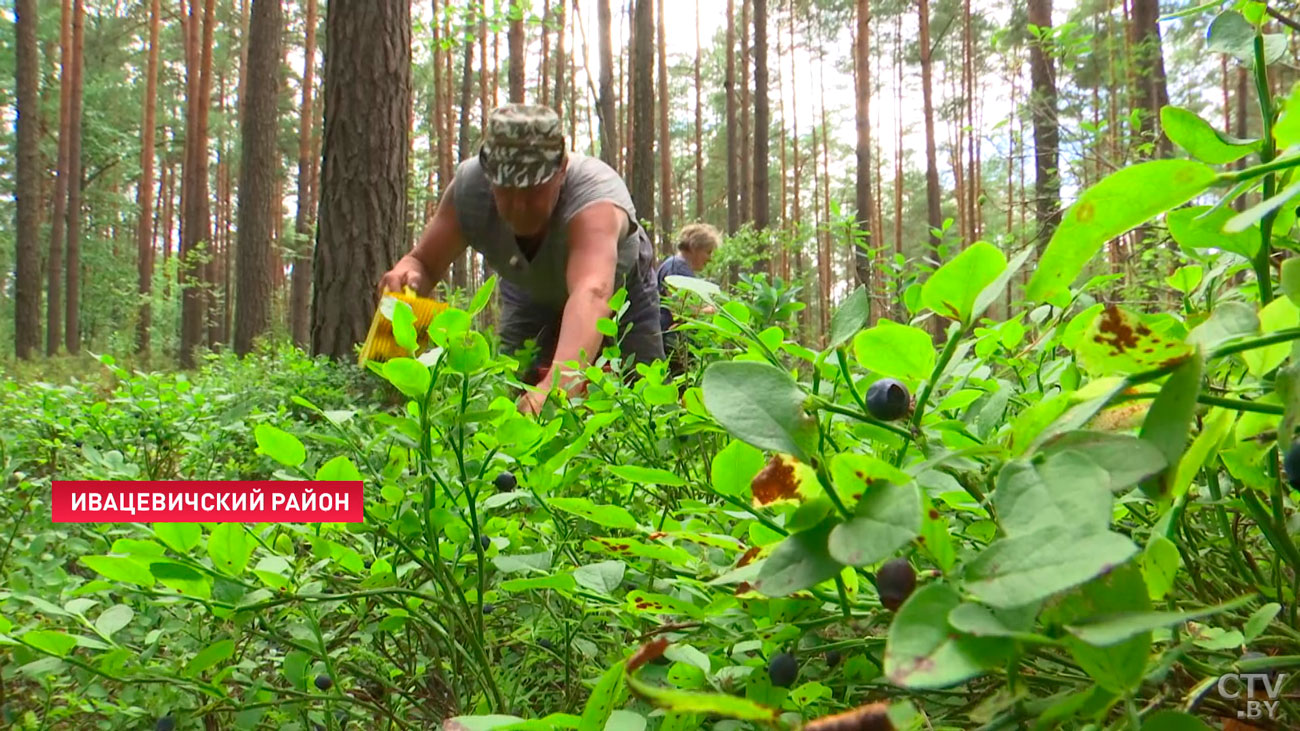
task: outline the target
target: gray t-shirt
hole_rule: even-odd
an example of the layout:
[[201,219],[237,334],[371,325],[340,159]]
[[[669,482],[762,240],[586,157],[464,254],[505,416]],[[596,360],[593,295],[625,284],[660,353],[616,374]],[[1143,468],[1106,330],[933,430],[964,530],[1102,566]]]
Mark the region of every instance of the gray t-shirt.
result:
[[561,308],[568,298],[566,272],[569,253],[568,224],[576,214],[593,203],[609,201],[624,210],[630,220],[627,232],[619,242],[614,289],[624,286],[627,273],[643,258],[653,261],[653,251],[648,237],[637,223],[634,207],[626,185],[614,170],[598,159],[570,151],[566,175],[550,225],[531,261],[522,251],[515,235],[499,216],[489,182],[476,156],[459,164],[450,188],[462,233],[467,244],[484,256],[490,266],[504,278],[522,289],[537,303]]

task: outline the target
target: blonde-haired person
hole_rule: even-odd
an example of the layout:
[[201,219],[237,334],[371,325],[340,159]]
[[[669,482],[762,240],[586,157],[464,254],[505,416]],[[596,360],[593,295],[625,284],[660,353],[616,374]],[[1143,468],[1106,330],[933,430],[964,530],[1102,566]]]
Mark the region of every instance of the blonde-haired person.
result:
[[685,226],[679,233],[677,239],[677,253],[662,262],[658,269],[657,277],[661,301],[660,312],[661,328],[665,353],[669,356],[671,370],[675,375],[685,371],[688,351],[681,333],[673,329],[676,323],[670,310],[663,301],[667,296],[666,277],[674,275],[692,277],[706,266],[721,243],[721,233],[714,227],[705,223],[696,223]]

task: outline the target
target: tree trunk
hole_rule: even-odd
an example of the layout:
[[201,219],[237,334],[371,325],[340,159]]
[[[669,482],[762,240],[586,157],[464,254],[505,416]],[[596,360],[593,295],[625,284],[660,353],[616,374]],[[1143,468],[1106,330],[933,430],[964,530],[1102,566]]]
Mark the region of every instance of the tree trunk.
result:
[[202,288],[205,280],[205,269],[199,261],[210,238],[210,223],[208,219],[206,111],[210,95],[210,85],[203,72],[204,58],[210,62],[211,17],[209,0],[201,12],[197,6],[200,0],[190,0],[186,21],[187,35],[187,94],[186,157],[182,179],[182,235],[179,253],[181,258],[179,276],[182,289],[182,324],[179,360],[182,368],[192,368],[195,364],[194,351],[201,344],[207,312],[207,302]]
[[63,324],[62,303],[62,279],[64,275],[64,258],[66,213],[69,167],[70,131],[72,17],[71,0],[62,0],[60,42],[60,111],[58,157],[49,253],[47,263],[47,319],[46,354],[51,356],[57,353],[61,345]]
[[769,143],[770,115],[768,91],[767,46],[767,0],[752,0],[754,8],[754,83],[755,87],[754,138],[754,167],[753,198],[755,227],[759,230],[765,230],[770,224]]
[[[458,163],[464,161],[470,154],[469,129],[469,114],[472,102],[473,60],[474,43],[466,42],[464,52],[461,85],[458,148]],[[467,283],[467,267],[471,252],[467,249],[463,254],[452,261],[452,284],[454,288],[465,290]]]
[[936,246],[940,238],[932,232],[942,228],[943,221],[941,209],[939,180],[938,176],[931,80],[932,50],[929,29],[929,0],[920,0],[919,14],[923,103],[926,146],[926,172],[927,222],[932,231],[930,242]]
[[[565,74],[566,53],[565,34],[567,17],[566,16],[566,0],[560,0],[558,4],[558,16],[556,38],[556,50],[554,68],[554,87],[552,105],[558,117],[563,121],[564,115],[564,99],[568,91]],[[569,140],[572,146],[572,133]]]
[[739,186],[737,130],[736,121],[737,103],[735,57],[735,35],[734,0],[727,0],[726,31],[726,73],[725,82],[726,104],[726,157],[727,231],[728,235],[734,235],[739,227]]
[[[276,129],[277,95],[279,90],[281,38],[284,21],[281,0],[252,0],[252,19],[248,41],[249,55],[240,127],[242,140],[239,185],[237,234],[237,295],[235,313],[234,349],[241,357],[252,350],[254,341],[270,327],[272,284],[271,267],[272,263],[273,207],[276,191]],[[300,160],[301,171],[306,160]],[[300,206],[299,221],[303,218]]]
[[741,54],[741,62],[739,100],[740,107],[739,184],[739,192],[740,222],[752,221],[753,209],[751,202],[752,183],[751,170],[751,125],[749,44],[751,0],[741,0],[742,14],[740,30]]
[[596,0],[599,26],[600,65],[598,113],[600,118],[600,158],[611,167],[617,169],[619,140],[613,85],[612,22],[612,14],[609,0]]
[[511,0],[513,13],[518,13],[518,17],[510,21],[508,34],[509,48],[509,102],[514,103],[523,103],[525,98],[525,32],[522,9],[515,6],[516,0]]
[[700,59],[702,52],[699,29],[700,5],[700,0],[695,1],[695,29],[696,53],[693,62],[693,75],[695,91],[695,127],[694,131],[695,171],[695,189],[694,193],[695,205],[695,219],[701,222],[704,218],[704,205],[705,201],[704,192],[702,134],[702,100]]
[[[854,50],[856,146],[855,199],[856,223],[861,239],[849,241],[852,248],[857,284],[869,287],[869,259],[867,247],[872,244],[877,233],[871,229],[872,194],[871,187],[872,160],[871,147],[870,89],[872,81],[870,73],[870,0],[856,0],[856,29]],[[901,113],[901,107],[896,113]]]
[[[1236,113],[1235,122],[1236,126],[1235,135],[1240,139],[1247,139],[1248,129],[1249,74],[1245,66],[1238,66],[1236,82]],[[1247,196],[1241,194],[1233,202],[1234,208],[1240,212],[1246,210]],[[1247,158],[1243,157],[1237,164],[1237,169],[1243,169],[1250,164]]]
[[[487,0],[483,0],[480,13],[479,32],[479,43],[480,69],[479,78],[480,100],[480,129],[485,131],[487,114],[492,109],[492,104],[489,100],[492,89],[491,81],[489,77],[489,68],[487,43],[489,8]],[[436,0],[432,0],[434,4],[436,8]]]
[[550,106],[550,81],[549,77],[550,55],[550,33],[549,29],[551,9],[551,0],[543,0],[543,14],[540,32],[541,51],[539,61],[539,71],[538,82],[540,86],[540,104],[544,106]]
[[1139,134],[1142,143],[1153,146],[1155,157],[1166,158],[1172,154],[1171,142],[1160,133],[1159,117],[1161,108],[1168,104],[1168,98],[1160,32],[1158,23],[1159,13],[1159,0],[1132,0],[1132,20],[1131,27],[1133,53],[1132,67],[1135,71],[1134,108],[1140,112]]
[[672,256],[672,247],[670,240],[673,233],[673,175],[671,141],[669,130],[669,108],[670,104],[664,10],[664,0],[657,0],[658,80],[658,102],[660,177],[660,186],[659,190],[661,217],[660,242],[666,256]]
[[[1030,46],[1032,96],[1031,109],[1035,148],[1035,207],[1038,230],[1037,240],[1042,247],[1049,240],[1060,220],[1060,183],[1058,173],[1059,128],[1057,118],[1057,96],[1053,52],[1042,43],[1036,40]],[[1052,26],[1052,0],[1029,0],[1029,23],[1039,27],[1045,34]]]
[[18,0],[15,6],[16,59],[15,64],[17,115],[16,127],[17,159],[15,200],[16,214],[15,331],[15,352],[18,358],[30,359],[39,346],[40,275],[39,224],[41,200],[41,173],[39,144],[40,118],[39,76],[40,50],[37,42],[38,18],[37,0]]
[[632,145],[633,155],[631,170],[632,185],[631,196],[638,217],[651,222],[654,218],[654,186],[655,178],[654,161],[655,131],[653,75],[651,71],[654,66],[654,29],[652,8],[653,0],[635,0],[635,19],[631,65],[632,69],[633,99]]
[[82,218],[82,111],[84,79],[84,25],[85,15],[83,0],[74,0],[72,28],[72,64],[73,74],[71,84],[68,206],[66,279],[65,346],[69,355],[78,355],[80,346],[79,311],[80,289],[80,233]]
[[297,192],[297,211],[295,221],[295,249],[297,253],[293,264],[290,303],[292,337],[295,345],[304,349],[309,346],[310,334],[309,310],[314,237],[311,236],[311,201],[313,135],[314,125],[313,94],[316,36],[317,0],[307,0],[307,9],[304,69],[300,110],[299,149]]
[[146,354],[150,351],[150,335],[152,324],[152,310],[150,304],[154,263],[154,248],[152,239],[153,221],[153,198],[155,150],[157,83],[159,58],[160,17],[161,13],[160,0],[152,0],[150,12],[150,41],[143,124],[142,129],[141,174],[137,198],[140,211],[137,230],[138,288],[141,303],[137,328],[137,351]]
[[324,82],[325,125],[316,264],[314,272],[312,352],[340,359],[353,357],[353,346],[366,338],[375,304],[375,284],[397,257],[406,219],[408,155],[408,110],[411,91],[411,9],[407,0],[331,0],[327,11]]

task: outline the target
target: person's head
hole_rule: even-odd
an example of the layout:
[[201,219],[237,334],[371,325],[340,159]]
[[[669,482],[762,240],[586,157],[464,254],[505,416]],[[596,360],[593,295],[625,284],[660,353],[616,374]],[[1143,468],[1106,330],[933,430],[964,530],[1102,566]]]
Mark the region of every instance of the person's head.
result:
[[711,225],[702,223],[696,223],[684,227],[678,237],[677,247],[681,255],[695,272],[704,268],[710,260],[714,252],[720,244],[721,237],[719,231]]
[[517,236],[533,236],[543,233],[555,209],[563,184],[567,161],[565,142],[559,117],[551,108],[535,105],[509,104],[495,109],[488,116],[484,138],[479,151],[480,163],[489,180],[498,213]]

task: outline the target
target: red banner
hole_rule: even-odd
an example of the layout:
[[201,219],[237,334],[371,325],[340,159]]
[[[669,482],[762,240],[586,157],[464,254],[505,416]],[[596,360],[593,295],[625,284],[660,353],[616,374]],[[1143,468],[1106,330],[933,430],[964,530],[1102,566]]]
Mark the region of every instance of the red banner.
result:
[[51,506],[53,523],[192,523],[205,522],[260,523],[356,523],[364,521],[363,482],[356,481],[53,481]]

